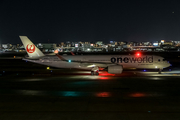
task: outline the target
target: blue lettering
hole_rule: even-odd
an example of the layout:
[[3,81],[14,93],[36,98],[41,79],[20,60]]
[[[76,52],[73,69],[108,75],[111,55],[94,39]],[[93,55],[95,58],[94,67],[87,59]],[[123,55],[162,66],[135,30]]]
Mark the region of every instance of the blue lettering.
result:
[[141,63],[142,62],[142,58],[140,57],[138,58],[137,59],[138,63]]
[[117,63],[120,63],[118,62],[122,63],[122,58],[120,57],[121,58],[117,58]]
[[126,56],[124,59],[125,64],[126,63],[130,62],[129,61],[129,60]]
[[143,63],[141,62],[145,63],[143,62],[149,63],[153,63],[153,56],[149,57],[145,56],[147,57],[137,57],[139,58],[133,57],[128,57],[130,58],[126,57],[122,58],[123,57],[116,57],[118,58],[113,57],[111,58],[111,62],[114,63],[124,63],[122,62],[127,63],[135,63],[137,61],[139,63]]
[[111,62],[114,63],[116,62],[116,58],[112,57],[114,58],[111,58]]
[[143,58],[143,63],[146,61],[147,64],[147,56]]
[[148,60],[149,63],[153,63],[153,56],[151,57],[149,57]]
[[133,60],[135,64],[136,59],[137,58],[132,58],[132,62]]

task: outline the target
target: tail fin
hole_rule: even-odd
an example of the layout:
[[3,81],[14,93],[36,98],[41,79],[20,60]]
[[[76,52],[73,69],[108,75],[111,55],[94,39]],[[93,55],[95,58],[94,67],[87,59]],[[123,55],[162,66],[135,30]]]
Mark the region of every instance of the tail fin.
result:
[[27,36],[19,36],[23,44],[25,49],[29,56],[29,58],[38,58],[44,56],[45,56],[33,43],[29,40]]

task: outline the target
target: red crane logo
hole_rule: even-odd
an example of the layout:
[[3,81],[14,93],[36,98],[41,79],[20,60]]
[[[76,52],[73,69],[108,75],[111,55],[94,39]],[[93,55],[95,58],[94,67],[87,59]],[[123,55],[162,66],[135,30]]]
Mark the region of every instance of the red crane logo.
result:
[[33,53],[35,50],[35,45],[31,44],[28,44],[26,47],[27,52],[29,53]]

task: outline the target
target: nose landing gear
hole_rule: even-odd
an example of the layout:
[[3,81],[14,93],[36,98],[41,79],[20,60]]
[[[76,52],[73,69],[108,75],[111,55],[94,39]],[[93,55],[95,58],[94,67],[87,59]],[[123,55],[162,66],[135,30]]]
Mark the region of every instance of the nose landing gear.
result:
[[92,68],[91,73],[91,75],[97,75],[98,77],[99,73],[99,69],[96,65],[96,67]]
[[99,75],[99,71],[91,71],[91,75],[97,75],[98,76]]
[[161,74],[162,69],[160,67],[159,70],[158,74]]

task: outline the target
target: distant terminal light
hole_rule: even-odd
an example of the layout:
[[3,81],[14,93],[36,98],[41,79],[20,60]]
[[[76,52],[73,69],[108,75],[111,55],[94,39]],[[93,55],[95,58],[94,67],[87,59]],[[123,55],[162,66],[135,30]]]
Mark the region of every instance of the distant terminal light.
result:
[[78,44],[75,44],[75,47],[78,47]]
[[161,43],[164,43],[165,41],[166,40],[161,40]]
[[158,43],[153,43],[154,46],[158,46]]
[[57,50],[55,50],[54,53],[56,54],[60,51]]

